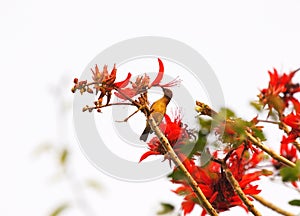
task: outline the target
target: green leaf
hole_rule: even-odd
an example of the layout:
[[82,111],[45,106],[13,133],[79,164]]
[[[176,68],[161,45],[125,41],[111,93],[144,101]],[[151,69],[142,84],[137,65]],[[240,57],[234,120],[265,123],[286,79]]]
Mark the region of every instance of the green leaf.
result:
[[234,118],[235,116],[234,112],[231,110],[227,108],[221,108],[217,115],[216,114],[213,118],[213,123],[214,127],[219,125],[222,122],[227,119]]
[[263,107],[263,105],[257,101],[252,101],[251,100],[250,105],[256,109],[258,111],[262,111]]
[[201,152],[200,161],[200,166],[206,166],[211,160],[212,156],[208,149],[205,149],[205,150]]
[[68,203],[65,203],[61,205],[54,209],[49,215],[50,216],[56,216],[60,215],[63,211],[70,207]]
[[219,112],[219,114],[227,118],[230,118],[235,117],[235,114],[231,109],[227,108],[221,108]]
[[262,141],[266,141],[266,138],[262,130],[255,127],[251,128],[254,134],[254,136],[258,138]]
[[205,129],[209,131],[210,131],[212,122],[211,119],[199,118],[199,123],[201,127],[201,129]]
[[269,106],[273,106],[278,113],[282,113],[285,107],[285,103],[281,97],[276,95],[277,96],[271,96],[268,98]]
[[290,205],[295,206],[300,206],[300,200],[292,200],[288,202]]
[[201,153],[204,149],[206,145],[207,141],[206,137],[207,135],[202,134],[200,130],[199,133],[197,141],[194,141],[188,142],[180,147],[181,151],[181,153],[186,154],[188,158],[192,158],[196,153]]
[[298,160],[295,167],[284,167],[280,170],[280,174],[282,178],[282,181],[286,182],[291,181],[297,181],[299,179],[300,173],[300,160]]
[[68,149],[65,148],[65,150],[64,148],[60,154],[60,159],[59,157],[60,163],[61,165],[65,165],[68,157],[69,153]]
[[157,215],[162,215],[167,214],[173,212],[175,208],[172,204],[166,203],[160,203],[160,204],[162,208],[161,210],[157,212]]
[[206,145],[207,141],[207,136],[210,132],[212,128],[210,127],[212,126],[211,123],[212,123],[211,119],[207,119],[204,117],[199,117],[199,121],[200,127],[199,131],[195,131],[195,133],[198,133],[197,140],[188,140],[186,144],[181,146],[181,152],[186,155],[187,155],[188,158],[192,158],[194,155],[195,154],[203,151]]
[[176,180],[180,180],[185,179],[185,175],[184,174],[181,170],[177,169],[175,169],[172,173],[167,176],[170,178],[171,178],[176,181]]

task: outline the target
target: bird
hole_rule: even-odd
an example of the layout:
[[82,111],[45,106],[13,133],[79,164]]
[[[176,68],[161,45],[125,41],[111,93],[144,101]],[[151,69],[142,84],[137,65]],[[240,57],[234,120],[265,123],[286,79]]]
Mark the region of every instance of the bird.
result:
[[[162,86],[163,92],[164,94],[162,98],[159,99],[152,104],[150,108],[150,111],[157,125],[159,125],[163,119],[166,112],[166,110],[167,106],[172,98],[173,94],[171,90],[166,88],[163,88]],[[147,139],[149,134],[153,132],[147,120],[146,126],[143,132],[140,137],[140,141],[141,140],[146,142]]]

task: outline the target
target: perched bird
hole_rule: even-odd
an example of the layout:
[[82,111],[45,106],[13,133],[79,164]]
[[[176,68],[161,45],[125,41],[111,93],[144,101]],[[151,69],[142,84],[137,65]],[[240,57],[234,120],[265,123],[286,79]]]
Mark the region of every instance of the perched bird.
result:
[[[163,90],[164,96],[158,100],[153,103],[150,108],[151,113],[153,117],[157,124],[158,125],[160,124],[163,119],[166,112],[167,105],[168,105],[173,95],[171,90],[166,88],[162,88]],[[153,132],[148,122],[148,120],[145,128],[141,136],[140,135],[140,140],[146,141],[148,137],[149,133],[151,133]]]

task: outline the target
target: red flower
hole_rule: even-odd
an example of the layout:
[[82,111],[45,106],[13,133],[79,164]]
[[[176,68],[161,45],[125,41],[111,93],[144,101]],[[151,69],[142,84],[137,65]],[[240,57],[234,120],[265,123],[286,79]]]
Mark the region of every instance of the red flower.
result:
[[[280,149],[280,155],[291,161],[295,163],[297,161],[298,157],[297,149],[296,148],[293,144],[293,143],[295,140],[295,138],[293,137],[287,136],[289,137],[283,136],[282,139]],[[272,160],[273,166],[277,169],[279,169],[283,167],[284,165],[276,160],[274,159]]]
[[165,84],[161,84],[161,81],[163,77],[164,73],[164,66],[162,61],[158,57],[159,67],[159,71],[156,78],[155,79],[151,84],[149,87],[150,89],[153,86],[167,87],[171,87],[176,85],[180,83],[180,82],[181,81],[176,78],[168,83]]
[[99,70],[97,63],[94,69],[93,70],[91,67],[93,83],[87,83],[87,81],[80,81],[80,83],[76,77],[74,80],[74,88],[73,86],[72,91],[74,94],[76,90],[79,89],[81,94],[85,92],[86,91],[89,93],[94,93],[94,91],[88,86],[93,85],[95,90],[96,90],[96,96],[100,91],[100,95],[95,103],[96,106],[98,107],[102,106],[103,99],[106,95],[107,99],[106,104],[109,104],[111,98],[112,92],[113,89],[118,88],[125,87],[127,86],[129,82],[131,77],[131,73],[128,73],[126,79],[122,81],[118,82],[115,82],[116,78],[117,70],[115,65],[109,74],[107,67],[105,64],[102,71]]
[[116,73],[117,69],[116,68],[114,64],[114,66],[110,74],[109,74],[107,69],[107,65],[104,65],[103,69],[101,72],[99,69],[97,63],[94,70],[92,68],[91,70],[93,74],[92,78],[96,83],[100,84],[104,84],[104,83],[109,85],[113,83],[115,81],[116,77]]
[[[218,212],[226,211],[235,206],[239,206],[243,208],[247,211],[247,207],[243,203],[232,187],[227,178],[219,163],[212,161],[206,166],[201,167],[192,164],[195,164],[190,162],[191,167],[189,167],[190,172],[209,201]],[[241,146],[234,151],[226,162],[227,166],[231,171],[238,182],[243,191],[247,195],[254,195],[259,193],[258,186],[251,183],[258,180],[263,173],[259,171],[249,173],[248,171],[253,168],[263,159],[263,152],[251,152],[243,146]],[[185,196],[181,206],[185,215],[189,213],[193,210],[195,204],[199,204],[195,194],[191,188],[184,179],[173,179],[171,182],[183,184],[173,192]],[[207,213],[203,208],[202,215],[203,216]],[[248,156],[252,153],[251,157]]]
[[163,79],[164,73],[164,66],[162,61],[158,57],[159,68],[158,73],[155,79],[150,84],[150,77],[147,75],[139,76],[137,77],[135,82],[133,84],[132,82],[132,87],[129,87],[124,89],[120,89],[120,91],[122,91],[123,95],[118,92],[115,92],[115,95],[121,99],[127,99],[123,94],[131,98],[146,91],[152,87],[154,86],[167,87],[171,87],[176,85],[181,81],[176,79],[175,79],[170,82],[165,84],[161,84],[161,80]]
[[[115,92],[115,94],[118,98],[123,99],[127,99],[123,94],[130,98],[134,97],[134,96],[144,92],[147,90],[150,82],[150,77],[146,75],[142,75],[144,76],[139,76],[137,77],[135,82],[133,84],[132,82],[132,87],[124,88],[125,89],[120,88],[119,90],[120,92]],[[123,93],[120,93],[121,91]]]
[[131,77],[131,73],[128,73],[128,74],[125,80],[119,82],[115,82],[114,85],[115,87],[119,88],[123,88],[127,86],[129,82]]
[[163,77],[164,73],[164,66],[162,61],[158,58],[159,66],[159,71],[156,78],[155,79],[151,84],[150,87],[153,86],[159,85],[159,84],[161,81]]
[[[178,151],[180,147],[180,146],[184,144],[187,140],[189,137],[188,133],[186,129],[183,125],[181,121],[181,116],[179,115],[175,117],[173,121],[170,118],[167,114],[163,117],[165,122],[162,122],[159,126],[159,127],[166,137],[173,148],[174,147],[175,152],[179,153],[180,158],[181,157],[185,157]],[[164,155],[167,153],[166,152],[160,141],[157,137],[154,137],[148,142],[148,146],[149,150],[141,156],[140,161],[140,162],[147,158],[148,156],[153,155]]]
[[292,113],[288,115],[282,119],[283,122],[289,126],[296,132],[300,132],[300,113],[295,113],[297,114]]
[[287,138],[283,137],[284,141],[287,142],[286,140],[288,140],[290,144],[291,143],[295,142],[298,137],[300,137],[300,104],[298,100],[297,99],[293,99],[294,107],[294,111],[287,115],[288,116],[283,116],[281,119],[281,121],[291,128],[289,132],[288,131],[288,136]]
[[268,105],[271,113],[272,109],[273,108],[281,114],[282,114],[283,110],[288,106],[288,101],[294,102],[294,94],[298,92],[300,92],[300,87],[299,83],[294,83],[293,84],[292,79],[297,71],[299,71],[299,69],[295,70],[288,74],[284,74],[280,76],[275,68],[273,73],[269,71],[268,72],[270,76],[270,79],[268,88],[261,90],[261,95],[260,93],[259,98],[263,105],[269,104]]

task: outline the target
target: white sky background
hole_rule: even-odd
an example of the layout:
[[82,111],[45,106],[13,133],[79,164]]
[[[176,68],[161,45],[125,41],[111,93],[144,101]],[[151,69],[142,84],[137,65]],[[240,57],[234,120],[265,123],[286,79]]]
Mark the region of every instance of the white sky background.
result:
[[[300,33],[300,3],[296,1],[209,1],[187,1],[183,3],[176,1],[22,1],[2,1],[0,3],[0,49],[1,93],[1,123],[2,149],[0,155],[0,169],[2,173],[0,179],[0,215],[45,215],[57,204],[72,196],[66,182],[55,184],[49,180],[56,172],[51,157],[33,158],[32,152],[38,144],[44,141],[50,141],[58,143],[69,141],[74,154],[74,171],[77,178],[92,177],[99,179],[105,188],[103,194],[97,195],[90,192],[86,194],[97,215],[154,215],[159,201],[169,201],[179,205],[180,200],[170,192],[171,184],[164,180],[137,184],[118,181],[99,172],[89,163],[81,153],[74,137],[72,128],[62,135],[56,124],[58,100],[53,98],[51,86],[57,86],[65,76],[70,82],[64,81],[66,87],[61,89],[64,98],[72,101],[71,87],[73,78],[79,76],[91,59],[104,49],[117,42],[134,37],[149,35],[170,37],[186,43],[201,53],[214,70],[222,86],[227,105],[235,110],[239,116],[252,118],[255,112],[248,106],[249,100],[254,99],[259,89],[267,85],[268,77],[267,70],[275,67],[285,71],[299,67]],[[279,185],[272,185],[267,189],[276,203],[285,205],[287,194]],[[234,210],[220,215],[236,215],[241,209]],[[84,215],[77,211],[69,211],[64,215]],[[276,215],[270,211],[262,208],[263,215]],[[70,127],[72,119],[67,115],[65,120]],[[292,193],[291,198],[299,198],[299,194]],[[199,211],[195,211],[194,215],[199,215]]]

